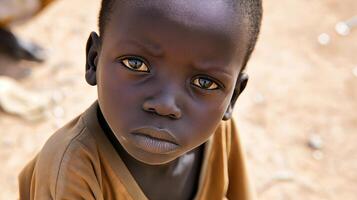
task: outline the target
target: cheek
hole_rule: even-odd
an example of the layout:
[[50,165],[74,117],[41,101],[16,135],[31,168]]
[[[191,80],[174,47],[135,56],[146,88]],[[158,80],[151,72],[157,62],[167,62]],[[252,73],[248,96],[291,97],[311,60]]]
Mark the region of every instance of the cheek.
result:
[[107,98],[109,100],[117,102],[113,108],[118,107],[116,106],[121,106],[125,107],[138,100],[138,95],[141,91],[136,87],[123,71],[123,67],[116,63],[112,63],[105,66],[99,71],[98,90],[99,95],[103,98]]
[[199,118],[206,121],[222,119],[224,113],[227,109],[230,101],[230,94],[226,94],[222,93],[223,94],[219,94],[210,96],[208,95],[194,100],[187,106],[189,106],[191,110],[195,110],[194,114],[196,118]]
[[104,69],[99,71],[98,88],[98,98],[103,114],[107,120],[110,126],[114,131],[114,132],[123,131],[122,128],[131,123],[132,119],[136,117],[132,114],[137,112],[141,108],[139,102],[141,98],[139,97],[140,92],[123,77],[122,78],[116,66],[112,66],[108,65]]
[[101,68],[99,72],[98,83],[98,98],[104,103],[106,103],[102,106],[104,107],[108,106],[108,108],[116,109],[118,106],[122,105],[120,101],[123,99],[121,98],[120,97],[120,93],[126,92],[123,89],[120,77],[119,78],[117,74],[113,68],[114,67],[108,66],[106,66]]
[[[215,101],[202,101],[199,103],[191,103],[188,110],[190,110],[189,116],[191,116],[186,120],[189,125],[186,130],[192,130],[189,132],[185,132],[186,143],[190,143],[191,148],[199,145],[206,141],[215,131],[218,125],[221,121],[228,105],[227,100],[223,99]],[[193,137],[192,133],[196,133]]]

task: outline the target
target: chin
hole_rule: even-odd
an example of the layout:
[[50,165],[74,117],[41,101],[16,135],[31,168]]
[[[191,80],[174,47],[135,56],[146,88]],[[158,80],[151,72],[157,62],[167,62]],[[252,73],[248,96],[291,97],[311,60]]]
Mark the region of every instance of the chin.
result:
[[172,156],[160,154],[148,155],[147,153],[139,155],[134,155],[128,152],[132,157],[138,161],[148,165],[164,165],[169,163],[173,161],[179,157],[180,156]]

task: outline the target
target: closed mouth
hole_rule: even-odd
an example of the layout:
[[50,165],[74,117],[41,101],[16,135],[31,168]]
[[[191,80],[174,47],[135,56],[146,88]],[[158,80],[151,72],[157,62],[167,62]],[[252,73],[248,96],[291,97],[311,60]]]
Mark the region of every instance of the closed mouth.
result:
[[164,129],[159,129],[155,127],[146,127],[142,128],[136,129],[131,132],[134,140],[133,141],[134,145],[139,148],[146,151],[153,153],[163,154],[167,154],[172,152],[179,148],[180,145],[178,143],[176,139],[171,132]]

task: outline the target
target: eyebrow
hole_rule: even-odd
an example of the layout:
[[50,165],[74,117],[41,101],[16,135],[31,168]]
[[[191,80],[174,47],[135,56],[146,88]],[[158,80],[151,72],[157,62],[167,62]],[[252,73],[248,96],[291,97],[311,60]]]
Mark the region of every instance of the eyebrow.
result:
[[[160,46],[148,41],[142,42],[140,42],[134,39],[126,39],[128,40],[124,40],[120,41],[121,44],[125,44],[135,46],[143,50],[151,55],[155,57],[162,57],[164,56],[164,52],[160,47]],[[218,65],[214,64],[202,64],[202,62],[197,62],[197,61],[191,64],[196,69],[200,71],[206,71],[217,72],[228,78],[232,78],[234,75],[226,70],[222,70],[223,66]]]
[[125,40],[120,42],[123,43],[130,45],[133,45],[145,51],[155,57],[162,57],[164,53],[160,46],[150,42],[149,41],[141,42],[138,41],[133,39],[128,39],[130,40]]
[[203,64],[200,62],[194,62],[192,66],[196,69],[202,71],[200,70],[205,71],[211,71],[218,72],[229,78],[232,78],[233,76],[234,75],[226,70],[222,69],[224,67],[219,65],[213,64]]

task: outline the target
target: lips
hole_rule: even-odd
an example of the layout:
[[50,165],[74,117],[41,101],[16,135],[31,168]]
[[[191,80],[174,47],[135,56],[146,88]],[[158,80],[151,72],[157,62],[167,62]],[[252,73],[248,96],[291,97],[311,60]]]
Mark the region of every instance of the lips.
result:
[[137,147],[145,151],[152,153],[163,154],[167,154],[172,152],[179,148],[180,145],[178,143],[176,139],[173,134],[169,131],[164,129],[160,129],[155,127],[143,127],[134,130],[130,133],[132,133],[133,144]]

